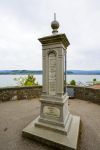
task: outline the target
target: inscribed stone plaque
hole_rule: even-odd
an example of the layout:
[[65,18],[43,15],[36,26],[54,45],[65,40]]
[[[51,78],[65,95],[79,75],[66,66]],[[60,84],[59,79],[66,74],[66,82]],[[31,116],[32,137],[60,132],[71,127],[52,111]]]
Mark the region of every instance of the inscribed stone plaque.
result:
[[56,95],[56,55],[54,53],[50,53],[49,56],[49,95]]
[[60,116],[60,110],[56,107],[48,106],[44,106],[43,111],[44,115],[49,116],[55,118],[59,118]]

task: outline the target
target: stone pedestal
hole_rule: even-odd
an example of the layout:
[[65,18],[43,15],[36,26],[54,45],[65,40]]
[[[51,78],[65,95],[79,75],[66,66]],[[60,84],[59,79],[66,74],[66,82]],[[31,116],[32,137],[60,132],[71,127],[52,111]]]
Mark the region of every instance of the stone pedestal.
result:
[[46,144],[46,145],[54,147],[58,149],[67,150],[75,150],[77,149],[77,145],[78,139],[79,129],[80,117],[74,116],[72,116],[72,122],[71,122],[69,131],[66,136],[65,132],[63,135],[63,132],[59,132],[61,131],[61,128],[58,128],[55,124],[55,130],[53,125],[53,130],[51,125],[50,127],[50,124],[47,124],[47,126],[43,126],[45,125],[41,123],[41,125],[39,126],[35,125],[38,123],[38,119],[40,118],[37,118],[32,122],[24,129],[23,130],[23,136],[27,137],[31,139],[36,140],[39,142]]
[[41,104],[40,112],[40,116],[37,118],[23,130],[23,135],[37,140],[49,145],[60,148],[61,149],[77,149],[78,134],[79,132],[80,117],[71,115],[68,109],[68,97],[67,93],[65,89],[64,79],[64,72],[66,71],[65,66],[66,66],[65,62],[66,48],[68,47],[69,43],[69,42],[65,34],[57,34],[57,29],[59,26],[58,22],[55,20],[52,24],[53,31],[53,35],[44,37],[39,39],[42,45],[42,53],[43,59],[42,57],[43,67],[43,88],[42,95],[40,100]]

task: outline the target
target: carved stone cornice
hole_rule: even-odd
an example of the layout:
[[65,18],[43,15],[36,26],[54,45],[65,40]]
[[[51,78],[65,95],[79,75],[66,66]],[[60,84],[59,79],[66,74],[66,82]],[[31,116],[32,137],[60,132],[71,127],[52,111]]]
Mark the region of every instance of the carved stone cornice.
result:
[[66,49],[70,44],[65,34],[55,34],[57,35],[46,36],[42,38],[37,39],[42,43],[43,46],[50,44],[51,46],[53,43],[53,45],[58,43],[62,43]]

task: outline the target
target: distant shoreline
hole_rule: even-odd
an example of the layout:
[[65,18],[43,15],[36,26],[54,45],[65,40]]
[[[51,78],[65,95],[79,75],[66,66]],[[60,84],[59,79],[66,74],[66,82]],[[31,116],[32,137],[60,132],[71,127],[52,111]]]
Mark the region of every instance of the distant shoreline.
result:
[[[36,75],[42,75],[43,71],[42,73],[42,70],[0,70],[0,75],[27,75],[31,74]],[[90,71],[84,70],[67,70],[66,74],[69,75],[100,75],[100,70],[88,70]]]
[[[15,74],[11,73],[0,73],[0,75],[31,75],[29,74],[34,75],[42,75],[42,72],[41,74],[35,73],[27,73],[23,74],[19,73]],[[74,74],[68,74],[68,73],[65,75],[100,75],[100,74],[76,74],[72,73]]]

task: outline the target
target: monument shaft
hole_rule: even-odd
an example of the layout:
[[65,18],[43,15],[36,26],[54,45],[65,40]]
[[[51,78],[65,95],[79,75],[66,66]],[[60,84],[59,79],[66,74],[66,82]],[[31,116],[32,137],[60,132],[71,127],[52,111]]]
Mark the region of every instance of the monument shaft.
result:
[[[41,102],[41,111],[39,121],[39,125],[41,122],[46,123],[48,123],[54,125],[54,127],[51,127],[55,129],[55,124],[59,127],[59,131],[61,126],[61,129],[62,133],[67,134],[66,125],[66,123],[68,127],[67,128],[70,126],[71,120],[71,116],[68,110],[68,96],[66,92],[64,90],[64,68],[65,64],[63,64],[67,61],[64,61],[65,56],[66,52],[66,49],[69,44],[69,42],[65,34],[54,34],[54,35],[41,38],[39,40],[42,44],[43,58],[42,56],[43,66],[43,90],[42,95],[40,100]],[[46,124],[44,124],[45,127]]]

